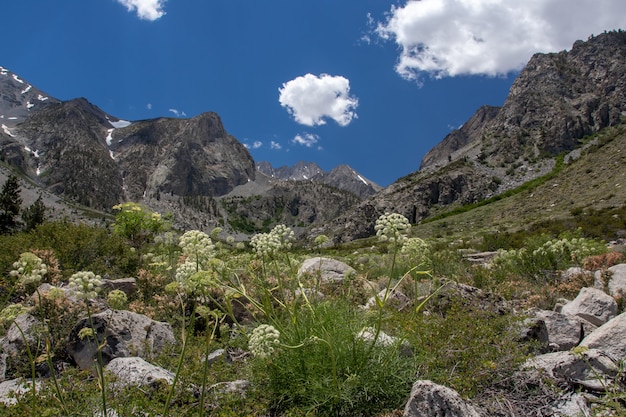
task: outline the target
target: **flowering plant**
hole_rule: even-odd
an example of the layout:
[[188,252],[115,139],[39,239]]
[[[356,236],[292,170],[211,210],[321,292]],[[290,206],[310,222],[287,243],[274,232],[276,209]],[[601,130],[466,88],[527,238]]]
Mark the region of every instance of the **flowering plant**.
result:
[[18,277],[19,281],[22,285],[27,285],[33,283],[39,283],[47,272],[47,267],[40,258],[31,252],[26,252],[21,254],[19,260],[13,263],[13,270],[9,273],[11,276]]
[[280,344],[279,340],[280,336],[280,332],[271,325],[261,324],[253,330],[248,343],[250,350],[255,357],[265,358],[270,356],[274,352],[276,347]]
[[270,257],[276,255],[279,251],[286,250],[291,248],[294,235],[293,231],[285,225],[279,224],[272,229],[269,233],[263,233],[252,236],[250,243],[259,257]]
[[380,240],[385,242],[387,241],[396,245],[401,245],[406,241],[408,232],[409,232],[411,225],[406,217],[397,213],[385,213],[378,218],[375,225],[376,234]]
[[215,256],[215,247],[210,238],[207,234],[198,230],[192,230],[184,233],[179,240],[179,245],[182,250],[183,254],[187,256],[187,261],[195,263],[197,267],[196,271],[198,271],[205,267],[211,258]]
[[70,278],[69,283],[69,287],[75,294],[78,299],[89,299],[96,298],[102,286],[101,277],[90,271],[83,271],[73,274]]

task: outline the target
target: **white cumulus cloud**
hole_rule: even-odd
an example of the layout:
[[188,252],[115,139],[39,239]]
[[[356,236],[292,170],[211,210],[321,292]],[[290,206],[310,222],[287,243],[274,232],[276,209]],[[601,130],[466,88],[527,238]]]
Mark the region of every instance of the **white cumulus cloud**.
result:
[[285,107],[298,123],[309,126],[325,125],[327,118],[334,120],[341,126],[347,126],[357,115],[355,110],[358,105],[358,99],[350,95],[350,89],[349,80],[341,76],[332,76],[324,73],[318,76],[309,73],[287,82],[279,89],[279,101],[281,106]]
[[626,4],[623,0],[421,0],[407,2],[402,6],[392,7],[385,20],[378,23],[375,33],[383,39],[395,41],[401,52],[395,69],[402,77],[419,81],[420,75],[425,73],[438,78],[449,76],[478,74],[491,76],[502,75],[522,68],[535,52],[555,52],[570,48],[575,41],[608,30],[617,29],[625,26]]
[[280,143],[273,141],[271,141],[270,144],[270,148],[273,150],[278,150],[282,149],[282,145]]
[[292,142],[295,144],[302,145],[302,146],[311,147],[319,141],[319,136],[315,134],[307,133],[301,133],[303,134],[298,134],[293,138]]
[[145,20],[154,21],[162,17],[166,13],[163,9],[166,0],[116,0],[121,4],[126,7],[129,12],[136,11],[138,18]]

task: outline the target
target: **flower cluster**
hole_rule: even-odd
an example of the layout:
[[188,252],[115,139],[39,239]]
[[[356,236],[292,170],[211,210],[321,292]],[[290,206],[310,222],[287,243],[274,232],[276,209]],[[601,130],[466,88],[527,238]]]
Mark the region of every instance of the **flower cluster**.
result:
[[268,233],[263,233],[252,236],[250,243],[259,257],[270,257],[283,250],[287,250],[291,248],[294,235],[294,233],[291,229],[284,225],[281,224],[276,226]]
[[188,292],[193,293],[203,293],[211,288],[219,286],[219,280],[216,273],[212,271],[198,271],[190,276],[183,284],[183,288]]
[[82,271],[74,274],[70,277],[68,286],[75,294],[78,299],[91,299],[96,297],[102,286],[101,277],[90,271]]
[[261,324],[253,330],[248,343],[251,353],[255,356],[262,358],[269,357],[275,350],[275,349],[279,344],[280,332],[271,325]]
[[197,263],[188,259],[188,260],[181,264],[177,267],[176,272],[175,278],[177,282],[181,284],[182,286],[186,287],[188,281],[191,276],[199,271]]
[[18,277],[19,281],[22,285],[27,285],[33,283],[39,283],[47,272],[47,267],[43,262],[41,258],[30,252],[21,253],[19,260],[13,263],[14,270],[10,271],[10,276]]
[[400,214],[396,213],[386,213],[378,218],[375,225],[376,234],[381,241],[388,241],[395,245],[401,245],[406,241],[408,232],[409,232],[411,226],[407,218]]
[[187,256],[187,261],[195,262],[198,270],[202,269],[215,254],[215,247],[210,238],[207,234],[198,230],[191,230],[182,235],[179,240],[179,246],[181,247],[183,254]]
[[8,328],[13,321],[20,315],[29,311],[30,309],[21,304],[10,304],[0,311],[0,328]]
[[109,292],[107,298],[107,305],[113,309],[120,310],[126,308],[128,300],[127,295],[122,291],[118,289]]
[[579,238],[564,239],[552,240],[546,242],[539,248],[533,252],[533,256],[540,257],[547,257],[549,256],[580,263],[585,257],[596,255],[606,252],[606,247],[602,244],[589,239]]
[[412,263],[419,264],[427,263],[428,262],[431,251],[430,245],[420,238],[408,238],[404,243],[401,250],[401,254],[409,259]]

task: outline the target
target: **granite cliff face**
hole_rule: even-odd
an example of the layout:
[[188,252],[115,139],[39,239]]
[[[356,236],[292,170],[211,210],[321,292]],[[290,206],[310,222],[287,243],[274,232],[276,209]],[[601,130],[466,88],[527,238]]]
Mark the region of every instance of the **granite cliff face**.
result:
[[226,132],[218,115],[214,113],[205,113],[190,119],[174,119],[164,118],[136,122],[122,128],[109,131],[110,143],[110,150],[122,173],[127,199],[134,200],[156,197],[163,193],[181,196],[191,196],[195,195],[216,196],[227,194],[236,186],[255,179],[255,168],[253,159],[243,145]]
[[575,43],[570,51],[534,55],[515,81],[502,108],[482,107],[458,130],[453,132],[424,156],[420,170],[404,177],[339,218],[326,229],[313,232],[332,233],[339,242],[372,235],[375,219],[385,212],[399,212],[415,223],[428,216],[432,209],[454,203],[471,203],[499,194],[549,172],[555,164],[556,156],[573,150],[581,144],[581,139],[606,127],[620,124],[626,116],[626,31],[607,32]]

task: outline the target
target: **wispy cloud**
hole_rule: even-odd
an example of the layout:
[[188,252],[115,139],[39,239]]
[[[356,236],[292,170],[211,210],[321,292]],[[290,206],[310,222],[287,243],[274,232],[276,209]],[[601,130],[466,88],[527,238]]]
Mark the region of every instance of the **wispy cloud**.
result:
[[165,13],[163,8],[166,0],[116,0],[121,4],[126,7],[129,12],[136,11],[138,17],[143,20],[155,21],[162,17]]
[[319,136],[315,134],[308,133],[304,133],[302,134],[298,134],[292,139],[292,143],[304,146],[309,147],[309,148],[316,144],[319,140]]
[[173,113],[176,117],[186,117],[187,115],[184,111],[180,111],[176,109],[171,108],[170,107],[169,112]]
[[522,1],[500,0],[423,0],[406,2],[403,6],[392,7],[385,20],[378,23],[375,32],[380,38],[395,41],[401,50],[395,70],[404,78],[419,81],[422,73],[438,78],[450,76],[479,74],[492,76],[501,75],[521,69],[534,53],[557,51],[570,48],[576,39],[586,39],[589,35],[623,27],[626,14],[626,2],[619,0],[530,0]]
[[333,120],[341,126],[347,126],[357,115],[355,110],[358,105],[358,99],[349,95],[350,91],[349,80],[341,76],[332,76],[324,73],[318,76],[309,73],[287,82],[279,89],[279,102],[294,118],[296,122],[309,126],[325,125],[327,117]]
[[246,143],[244,143],[244,146],[248,149],[257,149],[263,146],[263,142],[256,140],[258,141],[254,141],[252,144]]
[[282,149],[282,145],[280,143],[273,141],[271,141],[270,144],[270,149],[275,150],[280,150]]
[[147,103],[146,108],[149,110],[151,110],[153,106],[152,105],[151,103]]

